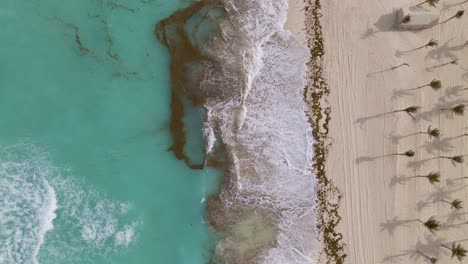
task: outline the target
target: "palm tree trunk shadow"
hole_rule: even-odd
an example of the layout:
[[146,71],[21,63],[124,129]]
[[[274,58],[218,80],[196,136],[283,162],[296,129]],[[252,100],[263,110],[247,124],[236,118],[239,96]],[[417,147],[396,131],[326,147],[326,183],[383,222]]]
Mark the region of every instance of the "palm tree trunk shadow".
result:
[[401,63],[403,64],[386,69],[374,72],[369,73],[367,76],[370,77],[377,74],[381,74],[386,72],[395,70],[401,67],[405,66],[409,67],[409,64],[405,63]]
[[354,123],[357,124],[359,124],[362,129],[363,127],[363,125],[369,120],[385,116],[386,115],[390,113],[381,113],[383,114],[372,115],[374,116],[363,117],[356,119]]
[[375,160],[380,159],[387,157],[394,156],[394,154],[386,154],[388,155],[374,156],[362,156],[357,158],[356,160],[356,164],[359,164],[365,162],[370,162]]

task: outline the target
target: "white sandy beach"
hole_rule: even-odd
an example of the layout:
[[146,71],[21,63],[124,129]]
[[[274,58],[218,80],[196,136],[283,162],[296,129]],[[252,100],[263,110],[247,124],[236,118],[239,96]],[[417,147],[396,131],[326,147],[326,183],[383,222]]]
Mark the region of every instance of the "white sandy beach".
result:
[[[393,1],[345,1],[331,0],[322,2],[322,23],[325,41],[325,57],[326,79],[332,92],[329,99],[332,111],[330,134],[333,143],[327,161],[328,176],[334,181],[343,195],[340,212],[343,218],[338,231],[343,234],[348,256],[345,263],[365,264],[384,263],[427,263],[425,258],[415,252],[419,250],[430,257],[437,257],[440,263],[460,263],[455,259],[450,259],[450,251],[439,246],[443,243],[449,245],[455,240],[468,249],[468,225],[462,223],[468,221],[468,179],[453,180],[467,175],[466,163],[454,167],[450,161],[430,158],[438,156],[468,155],[468,137],[457,137],[468,132],[467,116],[456,116],[439,110],[463,103],[468,103],[468,92],[461,89],[468,87],[468,47],[461,47],[468,39],[468,15],[430,29],[415,32],[407,31],[387,31],[392,26],[394,9],[420,3],[399,0]],[[456,5],[464,0],[446,0],[437,6],[442,10],[441,22],[463,8],[468,8],[468,3]],[[291,0],[289,28],[300,39],[300,1]],[[434,215],[443,226],[434,236],[418,222],[406,222],[415,219],[425,220]],[[436,78],[442,81],[443,87],[438,93],[429,88],[411,91],[398,91],[421,86]],[[423,107],[414,121],[406,112],[376,116],[385,113],[405,108],[413,105]],[[441,182],[433,187],[425,178],[403,178],[418,175],[425,175],[432,171],[441,172]],[[434,140],[423,134],[410,135],[425,130],[430,126],[441,129],[442,136],[440,140]],[[452,210],[449,205],[439,200],[461,199],[465,207],[458,212]],[[408,53],[403,52],[426,44],[432,38],[439,40],[439,47],[423,49]],[[390,154],[404,152],[411,149],[417,153],[414,158],[392,156],[382,157]],[[459,64],[435,68],[430,68],[453,60],[460,59]],[[402,63],[407,63],[411,66],[391,71],[383,71]],[[370,29],[383,30],[372,35]]]
[[[466,163],[455,167],[447,160],[426,160],[436,156],[463,155],[468,154],[467,137],[455,138],[467,132],[467,117],[443,113],[439,110],[468,102],[468,91],[460,90],[468,86],[468,48],[456,47],[468,41],[468,20],[466,16],[432,28],[417,32],[379,32],[370,37],[364,34],[369,28],[388,30],[392,23],[392,13],[394,9],[418,3],[405,1],[342,1],[332,0],[323,2],[323,24],[325,40],[327,80],[331,90],[330,101],[332,109],[331,134],[333,144],[328,158],[327,171],[342,192],[343,196],[340,214],[343,218],[339,231],[343,234],[347,247],[347,263],[365,264],[369,263],[426,263],[424,258],[415,253],[418,249],[429,256],[439,258],[439,263],[459,263],[456,259],[450,260],[450,251],[441,248],[439,244],[459,241],[468,249],[468,225],[456,225],[467,221],[468,193],[468,180],[450,181],[466,175]],[[402,224],[402,221],[417,219],[427,220],[431,216],[435,216],[444,226],[434,236],[418,222]],[[463,8],[468,8],[468,4],[455,6],[459,1],[441,1],[439,8],[443,9],[441,19],[444,20]],[[391,114],[372,118],[368,117],[404,108],[412,105],[422,106],[421,113],[416,115],[416,122],[404,113]],[[427,174],[432,171],[439,171],[442,175],[440,184],[433,186],[425,179],[410,179],[396,178]],[[428,83],[435,78],[441,79],[443,87],[438,93],[429,88],[402,93],[397,90],[413,88]],[[442,134],[441,140],[430,140],[427,135],[406,136],[413,133],[426,130],[429,125],[440,129]],[[456,199],[462,199],[465,206],[459,213],[453,211],[447,203],[438,202],[442,199]],[[439,48],[428,48],[406,54],[398,54],[425,44],[432,38],[439,40]],[[417,153],[414,158],[400,157],[369,158],[407,151],[413,149]],[[402,68],[369,76],[373,72],[384,70],[405,62],[410,64],[410,68]],[[459,65],[449,65],[439,68],[429,68],[456,59],[460,59]]]

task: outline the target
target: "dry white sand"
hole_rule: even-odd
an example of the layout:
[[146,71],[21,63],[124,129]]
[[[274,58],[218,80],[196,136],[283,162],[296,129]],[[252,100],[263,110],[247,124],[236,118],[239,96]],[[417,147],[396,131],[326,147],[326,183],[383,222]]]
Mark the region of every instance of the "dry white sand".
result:
[[[459,241],[468,250],[468,224],[457,225],[468,221],[468,179],[453,180],[467,175],[467,162],[454,168],[449,160],[430,159],[442,155],[468,155],[468,137],[457,137],[468,132],[467,123],[468,113],[464,116],[457,116],[439,111],[461,103],[468,103],[468,92],[461,89],[468,87],[468,46],[464,48],[458,46],[468,41],[468,15],[431,29],[415,32],[404,31],[378,32],[372,36],[365,33],[370,27],[386,31],[393,23],[393,9],[420,3],[400,0],[388,1],[362,0],[327,0],[322,2],[322,23],[325,40],[326,78],[331,89],[330,101],[332,112],[330,136],[333,141],[327,163],[328,176],[332,178],[343,194],[340,214],[343,218],[339,228],[347,245],[347,263],[363,264],[386,263],[428,263],[415,251],[419,250],[430,256],[439,258],[439,263],[459,263],[456,259],[451,260],[449,251],[441,248],[439,244]],[[468,10],[468,3],[452,6],[464,0],[442,0],[438,7],[442,10],[441,20],[448,18],[463,8]],[[405,223],[405,221],[416,219],[426,220],[433,215],[444,225],[434,236],[418,222]],[[434,186],[424,179],[406,179],[402,177],[427,174],[432,171],[441,172],[441,183]],[[379,115],[413,105],[422,106],[421,113],[416,115],[416,121],[404,113]],[[428,83],[435,78],[441,79],[443,87],[438,93],[429,88],[409,92],[404,90]],[[442,136],[440,140],[429,139],[427,135],[409,135],[424,130],[430,125],[441,130]],[[458,212],[452,210],[448,204],[442,203],[441,199],[462,199],[465,208]],[[402,52],[425,44],[432,38],[439,40],[439,48],[429,48],[409,53]],[[413,158],[391,156],[381,157],[389,154],[404,152],[411,149],[417,153]],[[405,62],[411,67],[372,74]],[[458,58],[460,65],[449,65],[438,68],[430,68]]]

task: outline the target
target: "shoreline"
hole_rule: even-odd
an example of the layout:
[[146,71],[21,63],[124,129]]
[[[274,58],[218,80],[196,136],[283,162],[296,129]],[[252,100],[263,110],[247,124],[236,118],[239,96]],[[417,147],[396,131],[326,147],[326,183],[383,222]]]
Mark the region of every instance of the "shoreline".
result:
[[[202,104],[205,110],[204,126],[210,138],[216,141],[207,144],[211,146],[219,145],[223,150],[226,167],[224,181],[217,196],[207,200],[207,222],[216,230],[227,235],[217,244],[216,253],[229,263],[314,263],[309,252],[315,249],[316,220],[313,213],[315,205],[314,184],[315,180],[310,165],[312,151],[310,126],[307,122],[301,91],[306,84],[306,67],[308,52],[305,46],[284,31],[287,12],[287,0],[278,5],[273,0],[264,5],[249,1],[228,2],[223,9],[216,1],[206,0],[178,11],[158,24],[155,32],[157,36],[169,49],[173,58],[171,69],[173,96],[185,95],[195,104]],[[211,35],[202,46],[189,36],[203,32],[198,30],[204,20],[213,22]],[[192,18],[200,19],[191,33],[185,26]],[[179,125],[173,136],[182,136],[179,142],[184,143],[183,127]],[[190,75],[183,74],[195,66],[201,67]],[[181,120],[180,115],[175,115],[175,121]],[[236,38],[242,41],[229,41]]]
[[346,257],[345,246],[340,233],[335,230],[342,219],[338,212],[342,195],[339,190],[330,179],[325,167],[329,150],[331,143],[329,137],[329,124],[331,120],[331,110],[328,98],[330,93],[328,85],[324,75],[324,62],[325,46],[322,32],[321,9],[320,0],[289,0],[288,19],[285,26],[301,44],[310,50],[310,59],[307,65],[307,83],[304,89],[304,98],[307,109],[307,116],[312,129],[312,134],[315,141],[313,146],[314,152],[312,168],[317,180],[316,188],[316,216],[318,236],[318,244],[313,253],[318,263],[344,263]]

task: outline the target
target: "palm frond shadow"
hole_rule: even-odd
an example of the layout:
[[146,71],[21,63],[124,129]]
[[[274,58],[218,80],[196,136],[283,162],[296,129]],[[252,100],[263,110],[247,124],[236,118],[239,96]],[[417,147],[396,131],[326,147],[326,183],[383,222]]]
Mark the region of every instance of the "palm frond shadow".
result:
[[443,103],[444,103],[453,98],[459,97],[463,95],[464,87],[460,85],[456,85],[458,86],[449,87],[445,89],[444,90],[444,95],[439,98],[439,101]]
[[415,114],[415,118],[418,119],[422,119],[429,122],[433,122],[432,117],[437,117],[441,114],[445,114],[446,119],[447,118],[453,118],[453,114],[449,111],[445,111],[443,112],[440,110],[444,109],[448,109],[453,107],[459,104],[464,104],[468,103],[468,100],[462,99],[458,99],[450,102],[441,102],[436,104],[431,110]]
[[459,223],[452,223],[454,224],[447,223],[443,224],[440,226],[440,230],[445,230],[458,229],[463,228],[466,224],[466,222],[463,222]]
[[429,158],[429,159],[420,160],[416,160],[410,161],[407,163],[407,167],[411,169],[413,169],[413,171],[417,171],[417,170],[421,169],[422,166],[427,162],[431,160],[433,160],[433,158]]
[[426,59],[430,58],[439,61],[439,62],[445,59],[448,59],[453,60],[458,59],[457,55],[453,52],[461,50],[465,47],[463,45],[451,46],[449,46],[449,43],[453,40],[451,39],[450,39],[442,45],[430,50],[426,56]]
[[372,27],[368,27],[365,32],[364,31],[361,35],[361,39],[366,39],[371,37],[375,37],[376,34],[382,31],[376,29]]
[[428,199],[430,201],[435,201],[446,200],[450,200],[452,199],[451,195],[454,193],[459,191],[467,187],[468,185],[465,185],[455,189],[449,189],[446,187],[436,187],[436,190],[429,194]]
[[445,11],[453,7],[454,7],[465,4],[466,3],[468,3],[468,0],[464,0],[466,1],[462,1],[458,3],[453,4],[445,3],[445,1],[442,5],[442,10]]
[[390,136],[386,138],[390,139],[391,143],[395,145],[398,145],[400,140],[404,137],[403,136],[396,134],[392,132],[391,132]]
[[393,263],[397,262],[408,263],[408,260],[412,261],[411,264],[425,257],[419,253],[424,252],[427,254],[432,254],[430,255],[438,259],[442,255],[448,255],[448,253],[441,250],[440,245],[446,242],[444,238],[439,238],[426,234],[425,237],[425,241],[421,242],[420,240],[412,247],[408,249],[403,251],[402,253],[388,256],[383,259],[382,262],[389,262]]
[[434,138],[433,140],[429,140],[422,144],[420,148],[424,149],[424,150],[430,154],[434,154],[435,155],[440,152],[444,153],[448,153],[452,151],[454,147],[451,142],[452,138]]
[[462,68],[462,69],[466,72],[462,74],[462,79],[465,79],[463,80],[468,81],[468,69]]
[[428,201],[418,201],[417,205],[416,203],[416,208],[418,212],[420,212],[424,209],[428,207],[433,204],[434,204],[434,202]]
[[468,213],[466,212],[461,212],[457,210],[453,210],[446,216],[447,218],[447,223],[450,224],[456,222],[460,222],[465,221],[465,217],[463,216],[468,215]]
[[408,224],[414,221],[415,220],[406,220],[398,219],[398,217],[394,217],[391,219],[387,219],[387,221],[385,222],[380,223],[380,230],[381,232],[386,231],[391,235],[393,235],[395,231],[398,227],[408,227],[407,223]]
[[410,91],[402,89],[396,90],[394,89],[392,93],[391,100],[396,100],[401,99],[405,97],[412,96],[414,95],[414,91]]
[[400,176],[393,176],[389,184],[389,187],[393,187],[397,185],[398,184],[403,185],[407,184],[405,183],[412,180],[411,179],[410,177]]

